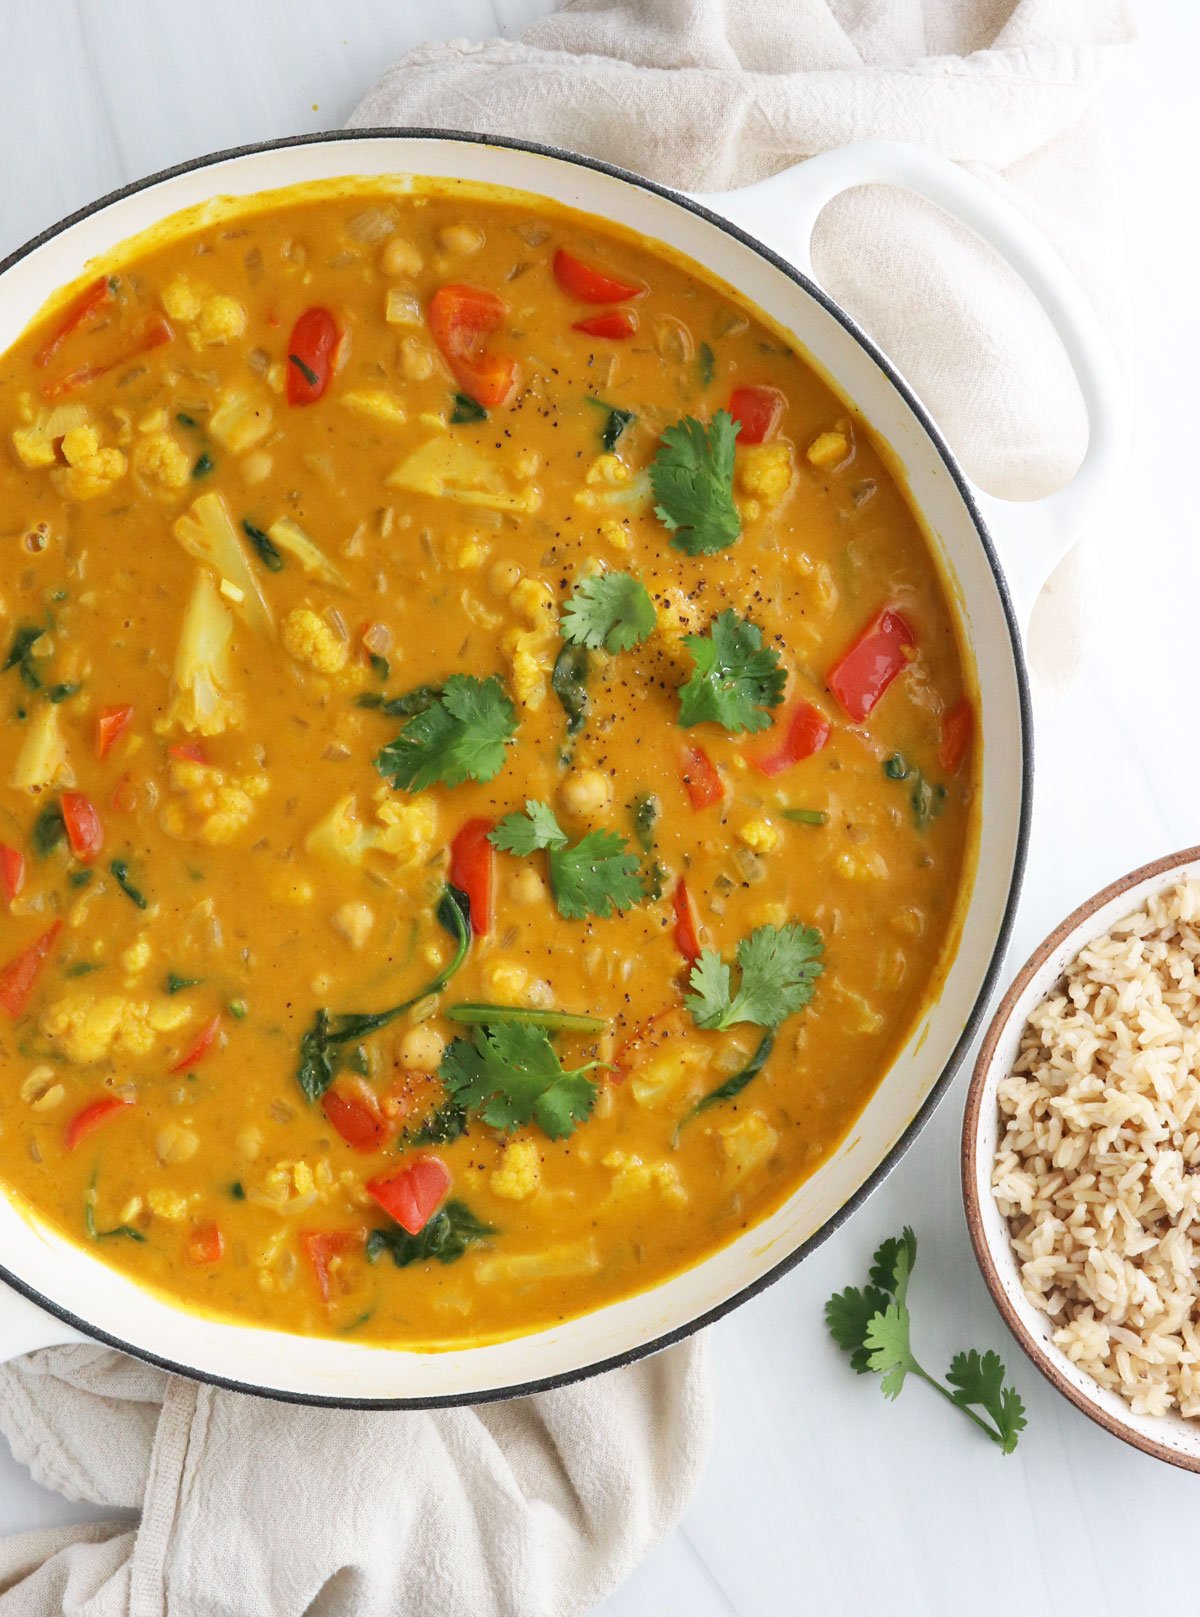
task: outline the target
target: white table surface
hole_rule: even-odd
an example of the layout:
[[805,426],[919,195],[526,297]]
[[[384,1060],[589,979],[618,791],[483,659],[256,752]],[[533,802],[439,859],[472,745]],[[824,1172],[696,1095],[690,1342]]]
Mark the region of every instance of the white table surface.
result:
[[[1035,1617],[1071,1600],[1098,1617],[1141,1609],[1149,1570],[1155,1606],[1196,1605],[1192,1535],[1200,1481],[1118,1445],[1051,1392],[1010,1343],[972,1263],[958,1197],[956,1146],[965,1082],[963,1073],[921,1140],[868,1205],[800,1269],[710,1332],[719,1403],[714,1461],[683,1526],[602,1610],[605,1616],[769,1617],[802,1609],[851,1617],[885,1608],[896,1617],[998,1617],[1014,1608]],[[1200,753],[1193,716],[1200,559],[1188,466],[1196,466],[1192,378],[1200,361],[1195,310],[1196,233],[1187,154],[1193,151],[1200,8],[1191,0],[1158,0],[1132,71],[1109,93],[1109,113],[1123,186],[1138,357],[1136,442],[1124,487],[1092,538],[1096,562],[1107,578],[1101,622],[1081,685],[1065,705],[1039,715],[1037,813],[1014,962],[1081,898],[1135,863],[1200,840]],[[391,59],[425,38],[511,33],[555,7],[550,0],[207,0],[198,13],[145,0],[0,0],[0,256],[60,216],[125,181],[214,148],[341,124],[364,88]],[[919,1347],[938,1366],[959,1346],[994,1344],[1004,1353],[1030,1409],[1030,1431],[1007,1460],[918,1385],[889,1407],[872,1380],[855,1378],[825,1338],[820,1311],[829,1292],[861,1277],[876,1240],[908,1220],[917,1226],[923,1249],[913,1292]],[[0,1443],[0,1536],[87,1514],[34,1486]]]

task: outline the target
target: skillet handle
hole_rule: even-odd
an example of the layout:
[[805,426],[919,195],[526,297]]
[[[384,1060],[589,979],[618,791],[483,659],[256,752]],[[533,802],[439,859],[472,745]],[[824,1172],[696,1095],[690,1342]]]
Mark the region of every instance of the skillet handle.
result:
[[80,1343],[89,1340],[55,1317],[47,1313],[7,1286],[0,1283],[0,1364],[45,1347]]
[[817,218],[826,205],[842,192],[865,185],[886,185],[914,192],[945,211],[995,249],[1026,282],[1049,317],[1072,365],[1088,414],[1089,438],[1083,461],[1068,485],[1039,501],[1015,503],[992,496],[972,486],[972,493],[999,547],[1019,620],[1027,627],[1037,595],[1053,570],[1108,498],[1122,466],[1127,438],[1125,393],[1110,344],[1093,308],[1054,249],[1007,201],[955,164],[925,149],[897,142],[861,142],[826,152],[743,190],[693,198],[770,245],[812,279],[811,240]]

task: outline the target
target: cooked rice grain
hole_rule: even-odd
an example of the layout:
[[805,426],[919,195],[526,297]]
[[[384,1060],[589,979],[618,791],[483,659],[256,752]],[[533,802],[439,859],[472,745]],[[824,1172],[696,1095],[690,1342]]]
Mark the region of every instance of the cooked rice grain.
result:
[[998,1087],[1002,1132],[993,1173],[993,1193],[1009,1226],[1027,1297],[1056,1323],[1052,1338],[1071,1360],[1141,1413],[1200,1416],[1200,1062],[1200,883],[1190,882],[1161,894],[1084,949],[1028,1020],[1013,1071]]

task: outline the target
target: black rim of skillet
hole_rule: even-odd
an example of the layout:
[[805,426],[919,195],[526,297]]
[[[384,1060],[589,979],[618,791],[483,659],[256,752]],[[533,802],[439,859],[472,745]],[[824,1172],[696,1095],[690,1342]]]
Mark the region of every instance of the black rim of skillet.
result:
[[0,261],[0,276],[54,237],[114,203],[176,177],[232,160],[275,150],[372,140],[435,140],[510,149],[555,159],[604,174],[685,208],[759,255],[800,287],[863,347],[919,422],[953,482],[970,517],[994,579],[1010,637],[1021,720],[1021,805],[1011,881],[1001,926],[976,999],[962,1033],[939,1076],[901,1136],[853,1194],[816,1232],[778,1261],[771,1269],[719,1304],[669,1331],[609,1358],[539,1380],[459,1394],[393,1399],[338,1397],[251,1384],[172,1361],[101,1330],[39,1292],[0,1263],[0,1279],[31,1302],[84,1335],[165,1370],[199,1382],[268,1399],[302,1405],[363,1410],[418,1410],[468,1406],[534,1395],[629,1365],[671,1346],[729,1314],[797,1266],[851,1218],[906,1154],[945,1094],[983,1020],[1006,953],[1025,870],[1029,842],[1033,775],[1032,712],[1023,648],[1010,594],[995,548],[959,464],[924,407],[882,351],[818,284],[752,235],[684,195],[620,167],[561,148],[516,139],[452,130],[401,127],[341,130],[275,139],[219,151],[163,170],[111,192],[52,226]]

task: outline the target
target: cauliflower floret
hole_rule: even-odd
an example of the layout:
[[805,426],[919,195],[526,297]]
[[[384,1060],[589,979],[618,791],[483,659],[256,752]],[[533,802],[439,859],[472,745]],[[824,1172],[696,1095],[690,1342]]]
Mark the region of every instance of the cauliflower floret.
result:
[[780,834],[777,828],[764,818],[754,818],[744,823],[737,831],[738,839],[748,848],[759,853],[769,853],[779,845]]
[[16,429],[12,434],[13,447],[22,465],[30,469],[41,469],[55,464],[57,458],[54,442],[35,425]]
[[388,855],[403,870],[426,862],[436,850],[438,839],[438,817],[436,804],[431,798],[420,796],[408,801],[392,797],[385,792],[376,806],[374,825],[366,823],[360,816],[357,798],[352,794],[340,800],[329,814],[309,834],[304,845],[309,853],[360,865],[369,852]]
[[851,450],[851,443],[846,433],[840,430],[822,432],[809,446],[806,452],[806,456],[809,462],[816,467],[823,469],[838,466],[847,459]]
[[226,294],[217,294],[205,299],[199,313],[196,324],[199,337],[206,345],[221,345],[239,337],[244,333],[247,322],[246,310],[238,300]]
[[585,487],[575,495],[575,503],[587,509],[611,512],[621,516],[647,511],[654,499],[649,472],[645,470],[635,473],[616,454],[604,453],[593,461],[585,476]]
[[778,1132],[770,1125],[763,1113],[755,1111],[739,1117],[737,1121],[720,1129],[718,1136],[729,1170],[739,1176],[758,1167],[770,1157],[778,1143]]
[[537,710],[544,702],[559,649],[559,638],[556,626],[551,624],[544,628],[533,630],[512,629],[503,637],[502,648],[510,660],[512,690],[518,701],[529,710]]
[[108,492],[125,474],[128,464],[125,454],[119,449],[101,447],[99,431],[93,426],[81,425],[70,430],[62,437],[61,450],[67,465],[51,473],[55,488],[64,496],[79,500],[88,500]]
[[176,759],[171,762],[170,785],[176,796],[164,805],[160,822],[167,834],[179,840],[202,842],[211,846],[223,846],[234,842],[252,821],[259,803],[269,792],[270,778],[264,773],[235,776],[213,766],[189,760]]
[[285,649],[297,661],[322,674],[331,675],[341,672],[346,666],[349,656],[348,644],[339,638],[325,621],[310,608],[296,608],[289,613],[282,626],[282,638]]
[[241,390],[228,390],[209,418],[208,427],[213,438],[225,448],[236,454],[241,454],[259,444],[269,433],[273,424],[274,414],[268,402],[254,398]]
[[232,674],[229,654],[234,622],[207,570],[199,571],[181,631],[172,678],[173,698],[165,718],[157,727],[163,734],[177,727],[205,736],[217,735],[241,722],[241,705],[232,688]]
[[737,453],[736,480],[739,492],[772,505],[777,504],[784,498],[792,484],[794,469],[792,445],[784,439],[748,446]]
[[656,1190],[671,1207],[683,1207],[688,1201],[688,1194],[674,1165],[665,1161],[647,1161],[637,1154],[616,1150],[607,1154],[602,1160],[604,1166],[615,1171],[610,1195],[615,1198],[644,1195]]
[[155,431],[139,440],[133,452],[133,466],[139,476],[168,490],[179,490],[189,483],[192,467],[189,458],[179,443],[167,431]]
[[120,955],[120,963],[123,971],[132,978],[141,974],[149,964],[153,955],[153,948],[148,934],[143,933]]
[[347,902],[334,911],[331,919],[334,929],[357,951],[366,946],[374,926],[375,918],[374,912],[369,905],[363,902]]
[[557,615],[554,593],[548,584],[533,578],[520,579],[511,592],[511,602],[514,609],[529,628],[557,627]]
[[183,277],[178,277],[167,283],[160,295],[163,308],[168,317],[185,324],[190,324],[198,318],[203,305],[203,299],[199,292]]
[[490,1175],[490,1187],[494,1194],[509,1200],[527,1200],[536,1194],[540,1187],[540,1152],[534,1140],[518,1139],[510,1142],[506,1147],[500,1164]]
[[16,429],[12,435],[13,446],[19,460],[29,469],[38,469],[55,465],[58,459],[57,444],[69,432],[88,423],[89,417],[86,407],[78,402],[61,404],[50,410],[44,410],[34,419],[31,404],[26,405],[27,396],[23,397],[22,417],[26,424]]
[[40,1018],[40,1034],[73,1065],[94,1065],[112,1057],[145,1057],[153,1052],[160,1035],[176,1031],[188,1021],[192,1013],[187,1004],[162,996],[147,1000],[131,1000],[118,995],[101,996],[79,988],[46,1007]]

